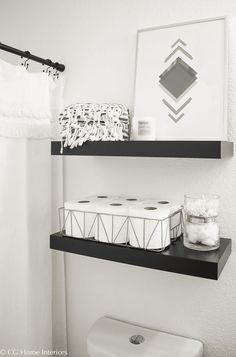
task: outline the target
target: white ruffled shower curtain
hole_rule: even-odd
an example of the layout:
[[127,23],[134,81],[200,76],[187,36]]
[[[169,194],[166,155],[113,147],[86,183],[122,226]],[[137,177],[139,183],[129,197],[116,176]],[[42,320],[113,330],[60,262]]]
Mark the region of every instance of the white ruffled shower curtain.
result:
[[52,278],[51,255],[49,247],[49,238],[51,227],[51,170],[50,141],[52,126],[51,114],[53,94],[55,90],[55,82],[44,73],[28,73],[24,67],[12,65],[0,60],[0,349],[36,350],[43,354],[42,350],[52,350]]
[[0,296],[0,342],[1,348],[7,349],[11,348],[31,350],[51,349],[51,337],[52,333],[51,312],[51,258],[48,247],[48,242],[50,230],[50,200],[51,196],[50,187],[50,170],[49,143],[47,139],[38,140],[21,138],[17,139],[0,137],[0,239],[1,243],[0,254],[0,287],[1,291]]

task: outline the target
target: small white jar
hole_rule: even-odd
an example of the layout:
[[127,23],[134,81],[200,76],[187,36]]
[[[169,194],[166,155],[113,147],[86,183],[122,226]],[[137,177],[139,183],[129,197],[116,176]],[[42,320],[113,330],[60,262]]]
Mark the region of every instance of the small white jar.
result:
[[218,249],[220,245],[219,226],[217,222],[217,218],[219,213],[219,195],[185,195],[185,203],[184,207],[185,215],[184,238],[184,245],[188,248],[196,250],[204,251],[208,251]]

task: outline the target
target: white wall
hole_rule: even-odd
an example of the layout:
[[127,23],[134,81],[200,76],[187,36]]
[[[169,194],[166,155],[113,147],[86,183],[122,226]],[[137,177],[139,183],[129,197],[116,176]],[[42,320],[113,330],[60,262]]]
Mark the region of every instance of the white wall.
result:
[[[15,1],[11,0],[0,0],[0,19],[1,41],[65,62],[67,69],[66,103],[72,103],[77,101],[120,102],[132,107],[136,29],[164,24],[225,15],[236,16],[236,2],[232,0],[75,0],[38,2],[30,0]],[[109,315],[149,327],[195,338],[205,341],[205,357],[236,357],[236,255],[234,250],[218,282],[156,271],[67,254],[66,263],[68,330],[69,352],[70,357],[86,357],[86,335],[92,323],[101,316]],[[222,236],[234,238],[236,233],[235,211],[236,207],[236,158],[218,161],[210,160],[139,158],[84,158],[72,157],[65,159],[65,199],[71,199],[97,192],[119,194],[136,194],[181,200],[184,194],[192,191],[216,192],[222,196],[222,211],[221,218]],[[231,82],[230,101],[230,114],[234,117],[235,85]],[[231,128],[232,132],[236,129],[235,125]]]

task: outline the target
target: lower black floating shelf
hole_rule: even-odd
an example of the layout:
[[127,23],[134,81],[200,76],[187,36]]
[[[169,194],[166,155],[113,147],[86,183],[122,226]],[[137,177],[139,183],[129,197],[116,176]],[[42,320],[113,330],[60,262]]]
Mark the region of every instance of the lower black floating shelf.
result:
[[221,238],[221,244],[219,249],[211,252],[197,252],[184,247],[182,239],[180,239],[170,246],[170,248],[160,253],[135,248],[128,246],[124,246],[83,239],[64,236],[60,233],[55,233],[50,236],[50,248],[56,250],[107,260],[122,263],[170,272],[210,279],[218,280],[221,273],[231,253],[231,239]]

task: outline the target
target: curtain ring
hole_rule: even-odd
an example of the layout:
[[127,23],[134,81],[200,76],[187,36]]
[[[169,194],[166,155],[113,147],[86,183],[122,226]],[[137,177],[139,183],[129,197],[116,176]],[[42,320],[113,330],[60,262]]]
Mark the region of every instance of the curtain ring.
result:
[[[25,67],[27,70],[29,66],[29,60],[31,59],[27,58],[26,59],[25,61],[21,63],[21,66]],[[25,57],[21,56],[22,59]]]
[[[53,62],[49,59],[46,60],[48,66],[45,71],[44,69],[43,72],[49,75],[51,74],[51,71],[49,70],[51,67],[51,63]],[[41,65],[44,66],[44,64]]]

